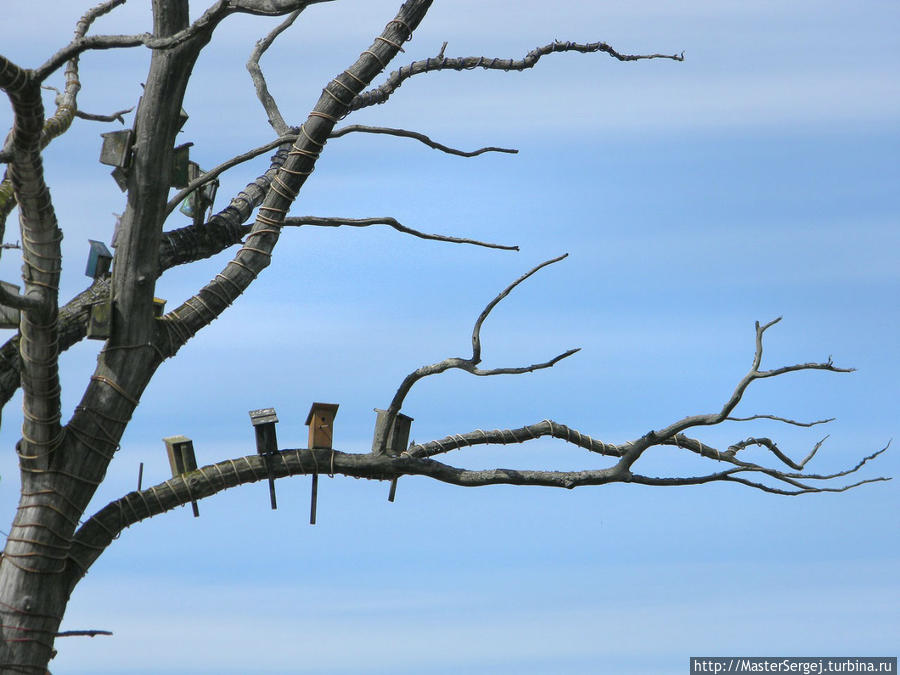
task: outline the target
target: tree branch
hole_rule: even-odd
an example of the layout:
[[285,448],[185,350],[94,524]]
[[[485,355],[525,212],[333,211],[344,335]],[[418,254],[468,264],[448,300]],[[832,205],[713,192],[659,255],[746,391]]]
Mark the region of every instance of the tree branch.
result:
[[22,332],[20,343],[24,422],[23,437],[18,449],[21,466],[28,469],[46,467],[50,455],[60,441],[60,389],[58,369],[57,316],[62,234],[58,227],[49,189],[45,181],[41,153],[45,122],[40,86],[31,72],[21,68],[0,55],[0,89],[6,92],[13,107],[14,119],[11,140],[13,154],[8,173],[15,200],[19,207],[20,234],[23,245],[23,298],[6,294],[5,299],[24,309],[21,320]]
[[442,439],[420,444],[412,444],[406,452],[411,456],[421,458],[431,457],[458,449],[484,444],[499,445],[516,444],[546,436],[562,439],[572,444],[598,454],[614,457],[620,457],[623,451],[617,446],[600,441],[567,426],[550,420],[545,420],[539,423],[514,429],[497,429],[486,431],[479,429],[463,434],[455,434]]
[[489,152],[494,152],[512,154],[517,154],[519,150],[492,146],[483,147],[474,151],[463,151],[443,145],[420,133],[403,129],[384,127],[377,127],[356,124],[344,126],[331,132],[330,138],[336,138],[350,133],[357,132],[376,134],[382,134],[415,139],[432,148],[450,154],[463,157],[474,157]]
[[0,286],[0,305],[6,306],[22,310],[31,310],[36,311],[42,309],[44,305],[43,301],[39,298],[17,295],[16,293],[8,291],[5,287]]
[[267,84],[259,63],[260,58],[282,32],[292,25],[301,12],[302,8],[294,11],[280,24],[264,37],[257,42],[246,64],[247,69],[250,75],[258,97],[268,117],[268,121],[278,134],[282,136],[289,133],[290,129],[280,112],[276,102],[269,92]]
[[[57,52],[33,73],[38,81],[43,81],[64,63],[88,50],[103,50],[144,46],[156,50],[172,49],[198,37],[208,38],[221,21],[232,13],[244,13],[265,16],[279,16],[295,10],[302,9],[309,5],[333,0],[285,0],[281,2],[274,0],[219,0],[193,23],[182,30],[168,36],[157,36],[147,33],[132,35],[107,35],[87,37],[78,36],[68,45]],[[114,0],[104,4],[113,6],[121,4],[126,0]]]
[[380,432],[373,441],[373,453],[382,455],[386,450],[387,437],[407,395],[416,382],[428,376],[442,373],[450,369],[460,369],[475,375],[486,376],[504,374],[519,374],[551,367],[561,360],[575,353],[580,349],[571,349],[546,362],[523,367],[503,368],[484,370],[477,368],[481,360],[480,329],[492,309],[518,285],[542,268],[564,259],[568,253],[538,265],[520,277],[507,287],[487,305],[476,320],[472,335],[472,355],[470,359],[456,358],[449,358],[434,364],[423,366],[407,375],[397,390],[386,412],[384,425],[379,428]]
[[[682,419],[656,432],[650,432],[656,437],[667,438],[692,427],[714,425],[726,420],[741,400],[749,385],[756,380],[804,370],[823,370],[840,373],[849,373],[855,370],[851,368],[840,368],[834,365],[830,358],[826,362],[797,364],[766,371],[759,371],[763,353],[763,336],[766,330],[780,321],[781,316],[762,326],[756,321],[756,347],[750,371],[740,380],[731,396],[718,413],[690,416]],[[787,421],[782,418],[777,418],[781,421]]]
[[78,630],[64,631],[55,633],[55,637],[70,637],[74,636],[81,637],[87,636],[88,637],[94,637],[98,635],[109,636],[113,635],[112,631],[92,629],[86,630]]
[[514,246],[488,243],[472,239],[433,234],[429,234],[404,226],[395,219],[390,217],[379,217],[359,219],[337,218],[328,218],[308,216],[288,217],[284,219],[283,226],[304,226],[333,227],[366,227],[374,225],[386,225],[400,232],[418,237],[423,239],[463,244],[467,244],[496,249],[518,251],[520,247]]
[[583,53],[603,52],[621,61],[632,61],[662,58],[678,61],[684,61],[684,55],[668,55],[658,54],[636,55],[621,54],[604,42],[582,44],[571,42],[555,42],[535,48],[520,60],[479,57],[446,58],[443,53],[446,42],[437,57],[433,57],[411,63],[392,72],[382,85],[364,92],[355,98],[349,107],[351,111],[383,103],[409,78],[423,73],[440,70],[454,70],[459,71],[480,68],[491,70],[518,71],[532,68],[544,56],[548,54],[573,51]]
[[830,418],[808,422],[801,422],[786,418],[768,414],[758,414],[747,417],[736,417],[730,416],[726,418],[726,421],[736,421],[740,422],[757,420],[762,419],[767,419],[782,422],[791,425],[801,427],[810,427],[831,422],[837,418]]
[[[776,488],[740,477],[739,473],[766,471],[754,465],[739,466],[703,476],[659,478],[634,474],[624,469],[621,461],[609,468],[577,471],[556,471],[497,469],[475,471],[459,468],[418,455],[419,452],[445,452],[451,449],[446,446],[456,443],[456,447],[486,443],[510,443],[545,435],[563,438],[604,455],[617,457],[620,446],[610,446],[591,439],[588,443],[580,433],[547,420],[536,425],[516,430],[480,431],[414,446],[396,458],[381,454],[346,453],[329,449],[294,449],[278,451],[271,462],[258,454],[222,461],[165,481],[142,491],[131,492],[105,506],[86,521],[75,534],[69,554],[69,584],[74,586],[106,548],[124,529],[145,519],[238,486],[273,478],[323,473],[378,480],[391,480],[405,475],[429,477],[450,484],[467,487],[495,485],[539,486],[572,489],[576,487],[622,482],[658,486],[685,486],[732,481],[775,494],[794,495],[822,492],[842,492],[864,484],[890,480],[883,477],[862,480],[848,485],[833,487],[810,486],[794,482],[798,487],[794,490]],[[869,460],[884,452],[885,448],[867,457],[855,467],[828,477],[803,476],[807,479],[832,478],[854,473]]]

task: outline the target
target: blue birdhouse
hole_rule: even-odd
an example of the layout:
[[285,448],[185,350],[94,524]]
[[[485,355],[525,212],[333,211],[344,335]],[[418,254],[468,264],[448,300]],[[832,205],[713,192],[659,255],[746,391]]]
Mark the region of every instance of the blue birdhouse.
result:
[[86,276],[90,277],[96,280],[104,277],[109,274],[112,258],[112,254],[103,242],[93,240],[89,240],[90,246],[89,254],[85,272]]

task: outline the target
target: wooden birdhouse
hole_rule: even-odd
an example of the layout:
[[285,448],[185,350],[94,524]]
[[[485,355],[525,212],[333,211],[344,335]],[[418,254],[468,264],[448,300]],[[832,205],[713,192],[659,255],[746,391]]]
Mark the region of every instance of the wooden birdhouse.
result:
[[[0,328],[18,328],[20,317],[20,310],[12,307],[0,306]],[[0,285],[8,292],[15,295],[19,294],[20,287],[14,284],[8,282],[0,281]]]
[[163,438],[163,440],[166,445],[169,462],[173,477],[177,477],[185,473],[195,470],[197,468],[193,444],[192,440],[182,435]]
[[111,299],[107,299],[90,305],[90,311],[88,320],[86,337],[90,339],[106,340],[110,337],[112,324],[112,303]]
[[257,452],[266,458],[266,465],[269,487],[271,508],[275,510],[277,505],[274,481],[270,460],[272,455],[278,452],[275,425],[278,421],[274,408],[267,408],[248,411],[255,432]]
[[182,108],[181,108],[177,125],[177,131],[181,131],[186,122],[189,118],[188,113]]
[[277,452],[277,441],[275,427],[278,419],[274,408],[267,408],[248,411],[256,436],[257,452],[261,455]]
[[307,418],[305,424],[309,426],[309,436],[308,445],[309,449],[318,448],[331,449],[333,441],[333,422],[340,404],[335,404],[315,402],[312,405]]
[[385,450],[388,455],[396,456],[407,449],[413,418],[401,413],[397,414],[390,429],[386,429],[387,410],[375,409],[377,416],[372,447],[372,453],[377,452],[382,438],[387,438]]
[[[192,192],[184,199],[179,208],[180,212],[194,220],[195,224],[202,224],[206,212],[213,204],[219,185],[219,179],[213,179]],[[189,162],[188,178],[191,183],[205,173],[195,162]]]
[[112,260],[112,254],[103,242],[93,240],[89,240],[90,248],[85,271],[86,276],[90,277],[96,280],[108,276]]
[[122,192],[126,192],[128,188],[128,169],[120,167],[115,167],[111,173],[117,185]]
[[132,145],[133,141],[133,131],[129,129],[119,131],[102,133],[103,143],[101,149],[100,162],[104,164],[124,169],[129,165]]
[[194,144],[190,142],[175,147],[173,154],[170,181],[172,187],[182,188],[187,187],[189,180],[189,148]]
[[[163,438],[166,448],[172,474],[173,477],[178,477],[183,474],[188,473],[197,469],[197,465],[192,440],[182,435]],[[199,517],[199,511],[196,502],[192,500],[192,508],[194,517]]]

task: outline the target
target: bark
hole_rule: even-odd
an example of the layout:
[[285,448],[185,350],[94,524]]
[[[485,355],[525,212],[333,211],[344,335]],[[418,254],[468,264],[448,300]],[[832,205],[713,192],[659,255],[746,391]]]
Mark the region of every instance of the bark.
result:
[[[22,135],[32,134],[14,144],[13,178],[22,221],[22,240],[34,246],[33,252],[26,248],[26,293],[40,296],[46,303],[41,312],[24,311],[20,342],[22,381],[25,392],[25,432],[19,444],[22,472],[22,494],[0,566],[0,610],[3,616],[0,666],[7,672],[44,672],[53,652],[53,641],[72,589],[66,581],[72,537],[80,517],[103,478],[140,395],[162,358],[149,346],[154,330],[152,302],[158,267],[161,232],[177,118],[193,64],[208,34],[203,34],[174,48],[154,52],[141,105],[136,115],[134,160],[129,179],[128,206],[124,215],[111,286],[115,304],[112,339],[108,341],[80,405],[65,428],[60,427],[57,367],[58,339],[55,288],[58,282],[59,234],[46,188],[41,181],[39,152],[43,119],[37,82],[24,89]],[[187,0],[154,0],[154,32],[158,36],[171,35],[188,26]]]

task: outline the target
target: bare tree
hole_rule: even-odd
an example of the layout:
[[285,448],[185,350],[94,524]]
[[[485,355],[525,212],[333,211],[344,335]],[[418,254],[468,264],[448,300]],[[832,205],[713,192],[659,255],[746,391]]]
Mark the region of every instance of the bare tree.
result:
[[[408,79],[441,70],[521,70],[534,67],[544,57],[560,52],[603,53],[617,60],[682,59],[683,55],[624,54],[605,43],[549,42],[518,58],[448,57],[443,46],[434,57],[394,65],[432,3],[427,0],[408,0],[347,68],[326,83],[314,107],[304,116],[282,112],[268,89],[259,58],[308,6],[326,0],[219,0],[191,23],[186,0],[153,0],[153,31],[134,35],[93,35],[94,20],[124,4],[124,0],[107,0],[84,14],[71,42],[33,69],[0,56],[0,85],[13,107],[13,126],[0,155],[8,169],[0,189],[0,229],[17,206],[23,263],[22,292],[0,287],[1,304],[20,313],[19,333],[0,348],[0,396],[5,405],[20,386],[23,391],[22,436],[16,447],[21,473],[21,494],[0,564],[0,668],[5,672],[45,672],[54,650],[62,618],[73,588],[126,526],[241,484],[319,472],[390,481],[405,475],[422,475],[459,486],[534,485],[568,488],[622,482],[664,486],[730,482],[781,495],[843,491],[881,478],[841,482],[885,449],[836,474],[807,471],[821,441],[801,460],[793,459],[770,438],[747,437],[724,449],[709,446],[693,435],[699,428],[734,421],[774,420],[789,425],[811,427],[831,420],[799,421],[772,414],[735,417],[735,409],[754,381],[809,370],[847,373],[830,361],[763,367],[764,334],[780,319],[756,325],[751,367],[719,410],[660,424],[639,438],[613,445],[548,418],[520,428],[464,431],[393,452],[388,440],[409,391],[420,379],[455,369],[479,376],[528,373],[553,366],[579,351],[571,348],[536,364],[482,368],[481,328],[493,309],[524,280],[566,256],[552,258],[521,275],[486,305],[473,323],[471,354],[417,367],[400,383],[377,428],[371,454],[349,453],[329,448],[299,448],[225,459],[115,500],[92,515],[86,511],[113,458],[142,394],[161,364],[232,305],[269,264],[284,227],[364,227],[384,224],[403,233],[444,242],[516,250],[515,246],[420,232],[388,216],[359,219],[290,215],[292,205],[330,139],[349,134],[384,134],[413,139],[439,151],[466,157],[514,150],[492,146],[468,152],[449,147],[415,130],[339,124],[353,112],[385,102]],[[89,288],[63,304],[58,297],[62,233],[42,167],[42,149],[70,128],[75,117],[97,121],[124,120],[128,109],[106,114],[87,113],[78,108],[79,56],[90,50],[117,50],[145,48],[153,52],[142,96],[126,139],[120,174],[128,205],[118,224],[111,276],[99,273]],[[284,22],[258,43],[247,66],[274,133],[272,142],[222,162],[169,198],[182,103],[195,63],[220,24],[230,15],[285,16]],[[577,471],[466,470],[435,459],[449,451],[478,445],[522,443],[550,435],[610,460],[606,468]],[[63,422],[60,399],[59,354],[86,337],[93,316],[104,307],[112,309],[109,330],[96,367],[71,418]],[[226,208],[206,218],[201,207],[191,226],[165,231],[166,218],[179,204],[246,160],[274,150],[270,167],[234,196]],[[234,255],[215,277],[175,309],[159,316],[154,307],[155,282],[169,269],[198,261],[235,246]],[[664,445],[715,462],[713,470],[699,475],[655,477],[636,472],[636,464],[647,450]],[[56,93],[53,112],[45,113],[43,85],[64,68],[65,90]],[[769,450],[772,463],[754,463],[741,457],[750,445]]]

